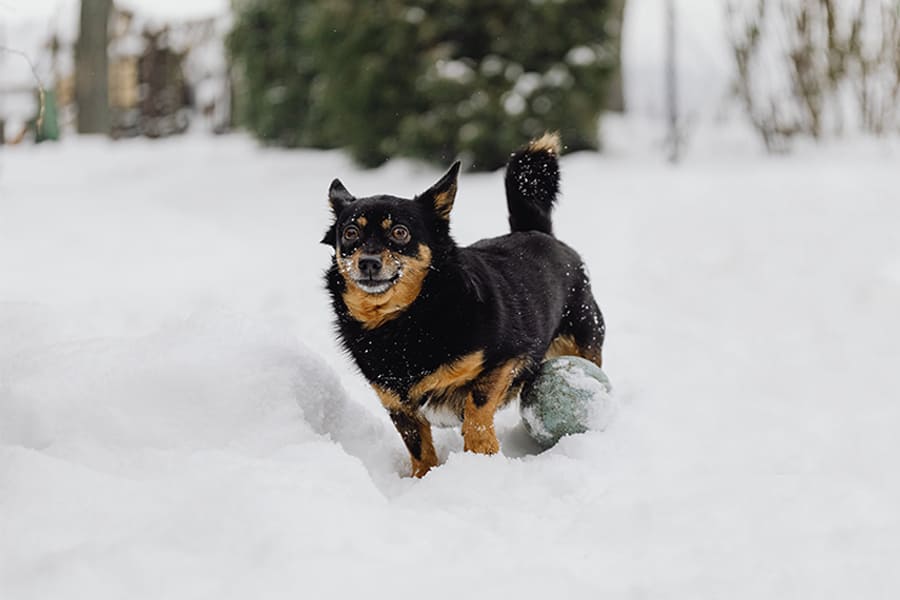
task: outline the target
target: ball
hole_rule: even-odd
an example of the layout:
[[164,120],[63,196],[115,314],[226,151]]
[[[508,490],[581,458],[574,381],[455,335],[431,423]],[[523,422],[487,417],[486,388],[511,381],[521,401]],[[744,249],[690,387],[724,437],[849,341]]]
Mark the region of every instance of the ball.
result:
[[520,413],[525,427],[530,436],[544,448],[548,448],[556,443],[564,436],[593,430],[601,431],[606,428],[616,411],[616,403],[611,393],[611,384],[602,369],[588,360],[574,356],[559,356],[544,362],[535,380],[523,390],[520,396]]

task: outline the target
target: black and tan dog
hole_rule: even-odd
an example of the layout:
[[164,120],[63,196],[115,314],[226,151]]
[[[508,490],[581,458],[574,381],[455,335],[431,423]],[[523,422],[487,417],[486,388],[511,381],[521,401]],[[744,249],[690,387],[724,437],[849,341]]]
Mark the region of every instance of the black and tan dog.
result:
[[430,425],[462,425],[465,451],[491,454],[500,450],[494,427],[494,412],[517,394],[547,356],[577,354],[600,365],[604,331],[603,318],[592,295],[585,268],[578,254],[553,236],[550,216],[559,188],[559,139],[547,134],[511,156],[505,178],[511,233],[459,248],[449,234],[449,219],[457,190],[458,162],[430,189],[410,200],[384,194],[357,199],[336,179],[328,190],[335,221],[322,241],[335,248],[334,261],[326,276],[341,340],[389,412],[411,456],[413,476],[421,477],[437,463]]

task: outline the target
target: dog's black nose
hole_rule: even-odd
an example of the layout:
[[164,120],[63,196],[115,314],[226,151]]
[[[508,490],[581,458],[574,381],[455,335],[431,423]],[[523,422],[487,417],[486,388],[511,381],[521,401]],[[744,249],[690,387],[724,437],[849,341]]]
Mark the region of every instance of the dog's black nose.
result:
[[372,278],[382,269],[382,261],[380,257],[376,255],[362,255],[358,261],[359,269],[364,277]]

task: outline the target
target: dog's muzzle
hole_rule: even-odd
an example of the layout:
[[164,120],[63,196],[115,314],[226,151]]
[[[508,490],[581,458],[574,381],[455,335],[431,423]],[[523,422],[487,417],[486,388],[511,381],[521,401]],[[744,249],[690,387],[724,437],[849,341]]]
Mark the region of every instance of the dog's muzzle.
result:
[[357,276],[353,277],[354,283],[364,291],[371,294],[378,294],[383,293],[389,289],[399,278],[400,274],[398,270],[391,274],[383,272],[383,261],[381,256],[372,254],[362,254],[357,261],[357,268],[358,272]]

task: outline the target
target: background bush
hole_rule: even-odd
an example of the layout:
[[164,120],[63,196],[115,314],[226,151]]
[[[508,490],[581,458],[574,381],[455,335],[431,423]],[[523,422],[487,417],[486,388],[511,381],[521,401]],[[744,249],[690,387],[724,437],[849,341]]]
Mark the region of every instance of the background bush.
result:
[[569,151],[598,147],[598,120],[607,83],[617,62],[612,37],[607,2],[595,0],[493,0],[389,0],[367,3],[344,0],[259,0],[240,7],[228,45],[237,74],[238,118],[262,140],[289,146],[345,147],[361,165],[376,166],[393,156],[409,156],[443,164],[459,156],[474,169],[489,170],[503,165],[510,150],[546,130],[559,130]]

